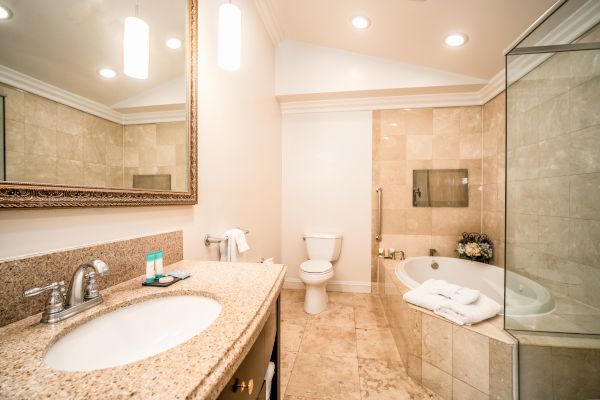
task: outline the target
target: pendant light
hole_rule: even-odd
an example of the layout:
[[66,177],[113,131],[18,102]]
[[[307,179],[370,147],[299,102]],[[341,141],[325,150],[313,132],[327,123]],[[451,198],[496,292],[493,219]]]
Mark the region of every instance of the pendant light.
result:
[[231,71],[240,69],[241,49],[241,12],[240,8],[230,3],[226,3],[219,6],[218,25],[218,64],[222,69]]
[[128,17],[125,19],[124,40],[124,74],[133,78],[140,79],[147,79],[149,66],[149,27],[147,23],[138,17],[139,9],[139,4],[135,4],[135,17]]

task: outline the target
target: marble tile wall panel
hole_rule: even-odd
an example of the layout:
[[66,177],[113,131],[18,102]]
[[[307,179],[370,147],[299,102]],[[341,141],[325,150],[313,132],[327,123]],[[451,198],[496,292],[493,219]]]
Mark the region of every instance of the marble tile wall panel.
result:
[[[581,306],[579,310],[573,309],[559,316],[576,322],[554,327],[557,332],[600,333],[600,324],[591,325],[586,322],[594,317],[590,314],[581,317],[585,310],[600,308],[600,292],[597,288],[600,281],[600,211],[597,200],[600,190],[600,69],[598,65],[600,50],[556,54],[511,86],[508,93],[508,133],[507,244],[507,265],[512,270],[527,276],[549,289],[559,303],[561,298],[577,300]],[[484,212],[493,213],[486,208],[486,188],[494,189],[484,183]],[[486,146],[485,125],[484,121],[484,149],[492,146]],[[493,219],[483,217],[484,225]]]
[[41,183],[73,185],[123,187],[122,171],[123,167],[123,133],[121,125],[64,105],[5,84],[0,83],[0,93],[6,96],[5,118],[6,122],[6,150],[7,180]]
[[123,178],[125,187],[133,187],[133,175],[162,174],[171,174],[171,188],[175,191],[187,191],[187,135],[185,122],[169,122],[164,123],[126,125],[124,129],[124,152],[125,156]]
[[[383,211],[382,242],[372,241],[372,282],[376,279],[376,252],[379,247],[391,247],[404,250],[408,257],[427,255],[429,248],[435,248],[441,256],[456,256],[456,243],[463,231],[485,232],[490,236],[496,245],[496,254],[491,263],[500,266],[504,266],[504,197],[505,119],[504,94],[502,93],[483,106],[388,110],[373,111],[373,184],[373,230],[377,229],[377,199],[375,193],[376,188],[383,187],[382,205]],[[465,168],[469,170],[469,208],[416,208],[412,206],[412,170],[417,169],[432,169]]]

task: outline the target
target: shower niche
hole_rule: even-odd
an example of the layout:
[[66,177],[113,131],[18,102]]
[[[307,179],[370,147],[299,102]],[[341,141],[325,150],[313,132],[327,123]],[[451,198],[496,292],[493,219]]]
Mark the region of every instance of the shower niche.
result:
[[468,169],[425,169],[423,170],[413,170],[413,177],[412,200],[413,207],[469,207],[469,201],[468,174]]

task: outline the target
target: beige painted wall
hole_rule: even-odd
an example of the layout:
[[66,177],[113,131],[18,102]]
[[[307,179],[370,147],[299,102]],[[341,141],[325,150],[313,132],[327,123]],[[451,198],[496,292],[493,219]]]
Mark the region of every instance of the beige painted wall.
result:
[[370,204],[371,168],[371,111],[357,112],[333,112],[284,115],[282,124],[283,146],[283,172],[282,259],[289,267],[286,278],[288,284],[302,287],[298,277],[299,264],[307,259],[305,243],[302,239],[303,233],[312,231],[341,232],[343,237],[340,259],[334,263],[334,276],[330,282],[330,289],[346,291],[370,292]]
[[245,259],[252,261],[271,256],[279,260],[280,250],[281,210],[281,144],[279,108],[274,96],[274,49],[251,0],[240,0],[235,3],[242,8],[243,22],[242,70],[235,72],[222,71],[217,67],[216,48],[218,7],[222,2],[215,0],[207,0],[199,3],[199,174],[199,203],[195,206],[92,209],[0,211],[0,258],[18,256],[30,253],[174,229],[184,229],[184,254],[186,258],[216,259],[216,250],[207,251],[202,242],[205,233],[219,234],[231,226],[240,226],[250,230],[249,241],[251,248]]

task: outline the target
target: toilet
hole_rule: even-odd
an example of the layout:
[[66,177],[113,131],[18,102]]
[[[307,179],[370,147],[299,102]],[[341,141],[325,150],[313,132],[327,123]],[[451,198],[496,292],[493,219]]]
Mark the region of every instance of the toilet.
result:
[[327,283],[334,275],[333,267],[331,262],[337,260],[339,257],[341,249],[342,235],[338,233],[308,233],[304,235],[304,239],[309,259],[301,264],[299,270],[300,279],[305,283],[306,287],[304,310],[310,314],[319,314],[327,308],[328,298],[326,290]]

